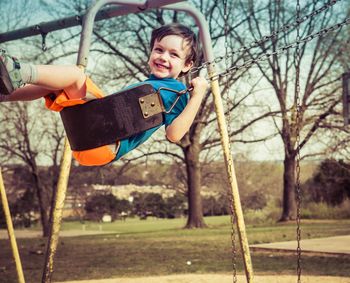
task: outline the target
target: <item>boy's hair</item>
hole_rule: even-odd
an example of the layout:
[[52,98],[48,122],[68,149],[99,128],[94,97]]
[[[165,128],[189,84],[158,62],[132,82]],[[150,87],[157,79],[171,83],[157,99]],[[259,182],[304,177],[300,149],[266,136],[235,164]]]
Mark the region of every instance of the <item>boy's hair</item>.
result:
[[[171,35],[176,35],[182,37],[188,45],[189,47],[189,51],[186,57],[185,62],[188,63],[192,61],[195,63],[197,57],[198,43],[197,38],[193,31],[189,28],[188,27],[181,24],[176,23],[172,23],[172,24],[165,25],[153,30],[151,36],[150,47],[152,51],[154,44],[156,40],[159,41],[163,39],[165,37]],[[179,74],[183,76],[184,73]]]

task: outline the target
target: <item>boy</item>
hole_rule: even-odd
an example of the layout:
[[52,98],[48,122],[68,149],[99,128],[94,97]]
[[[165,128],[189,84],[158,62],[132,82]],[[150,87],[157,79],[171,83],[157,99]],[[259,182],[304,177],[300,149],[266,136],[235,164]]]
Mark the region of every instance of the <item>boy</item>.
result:
[[[89,100],[103,97],[103,93],[92,82],[78,66],[36,65],[24,64],[6,54],[4,50],[0,50],[0,101],[25,101],[37,99],[41,97],[45,98],[47,108],[55,111],[59,111],[66,107],[84,103]],[[148,62],[151,75],[145,82],[151,84],[155,90],[165,87],[180,91],[186,89],[185,85],[175,79],[187,73],[195,62],[197,49],[197,40],[195,34],[188,28],[180,24],[169,24],[156,29],[152,33],[150,46],[151,52]],[[189,101],[188,94],[181,96],[179,101],[169,114],[164,114],[167,140],[178,143],[189,129],[193,122],[209,83],[204,78],[198,77],[190,81],[193,88]],[[147,140],[160,126],[120,141],[115,144],[82,151],[73,151],[74,158],[82,165],[90,166],[103,165],[118,159]],[[165,91],[160,92],[166,110],[175,101],[176,94]]]

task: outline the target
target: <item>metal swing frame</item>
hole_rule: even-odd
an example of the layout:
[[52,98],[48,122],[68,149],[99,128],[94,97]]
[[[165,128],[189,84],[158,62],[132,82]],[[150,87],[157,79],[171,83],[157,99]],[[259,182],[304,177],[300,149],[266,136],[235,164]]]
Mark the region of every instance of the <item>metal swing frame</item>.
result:
[[21,283],[25,283],[25,279],[24,277],[22,265],[15,236],[10,210],[6,194],[4,182],[3,180],[1,166],[0,169],[0,201],[3,207],[3,211],[5,218],[8,235],[10,242],[13,258],[15,262],[18,282]]
[[[188,13],[194,20],[199,28],[200,36],[203,47],[204,59],[210,62],[214,61],[214,57],[209,29],[208,25],[203,14],[185,1],[171,0],[97,0],[89,9],[83,18],[79,16],[72,17],[38,25],[7,33],[0,35],[0,43],[6,41],[13,40],[37,34],[41,34],[44,37],[48,32],[66,28],[82,24],[82,30],[77,62],[78,66],[84,69],[87,65],[92,33],[95,20],[100,20],[123,15],[142,12],[152,9],[157,8]],[[218,81],[216,73],[215,64],[208,64],[207,69],[209,78],[212,78],[210,82],[221,139],[221,141],[229,182],[233,197],[232,204],[233,210],[235,217],[247,282],[252,283],[254,278],[251,259],[243,215],[233,161],[232,157],[223,104]],[[62,217],[62,212],[67,189],[71,164],[72,152],[66,138],[64,147],[64,151],[61,162],[60,174],[55,195],[55,203],[52,209],[52,217],[50,221],[50,234],[48,242],[44,269],[42,279],[43,283],[51,282],[53,268],[54,256],[58,245],[59,233]],[[100,11],[102,7],[109,4],[114,4],[118,6]]]

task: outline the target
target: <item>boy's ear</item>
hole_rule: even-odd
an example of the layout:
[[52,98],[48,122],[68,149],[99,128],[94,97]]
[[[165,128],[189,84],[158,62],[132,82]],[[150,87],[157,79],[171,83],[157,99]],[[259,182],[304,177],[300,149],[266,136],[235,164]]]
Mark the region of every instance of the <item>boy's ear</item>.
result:
[[182,72],[185,73],[189,71],[192,67],[194,63],[195,62],[192,61],[185,63],[184,68],[183,66]]

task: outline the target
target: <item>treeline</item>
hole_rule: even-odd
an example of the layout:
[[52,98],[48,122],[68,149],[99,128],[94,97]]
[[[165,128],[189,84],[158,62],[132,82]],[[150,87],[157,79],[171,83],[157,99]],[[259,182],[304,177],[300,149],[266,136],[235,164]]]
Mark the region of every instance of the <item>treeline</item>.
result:
[[154,193],[144,193],[132,192],[132,201],[117,198],[112,194],[101,194],[90,197],[87,201],[85,207],[86,212],[85,219],[96,221],[101,221],[105,215],[109,215],[112,220],[128,217],[133,217],[137,216],[141,219],[145,219],[149,216],[153,216],[159,218],[174,218],[186,215],[186,198],[180,194],[175,194],[174,196],[164,199],[160,194]]
[[332,159],[327,159],[320,164],[317,169],[312,178],[308,180],[303,184],[303,188],[305,193],[305,201],[308,202],[325,203],[334,206],[339,205],[346,200],[350,198],[350,164],[342,160],[337,161]]
[[[86,200],[84,209],[86,213],[86,219],[100,221],[104,214],[109,214],[114,219],[118,219],[123,211],[131,216],[142,217],[149,215],[162,218],[173,218],[187,215],[187,193],[183,188],[179,179],[181,168],[170,165],[157,163],[144,170],[145,166],[134,166],[120,174],[120,168],[114,167],[91,168],[87,170],[83,167],[73,167],[68,194],[75,192],[85,192],[91,184],[114,185],[119,185],[132,183],[138,185],[161,185],[174,190],[174,196],[165,198],[156,193],[145,193],[135,192],[131,194],[133,201],[121,200],[110,194],[97,192],[89,196]],[[303,176],[302,191],[303,205],[306,209],[309,204],[317,203],[333,207],[338,206],[350,198],[350,163],[340,160],[326,159],[317,166],[313,165],[308,167],[304,165],[302,169]],[[278,193],[281,187],[281,180],[280,173],[281,167],[278,163],[264,162],[238,162],[237,171],[238,181],[241,194],[242,205],[245,211],[256,211],[263,210],[268,206],[281,207],[281,200]],[[29,226],[34,213],[38,211],[38,205],[31,185],[32,181],[25,167],[17,166],[6,170],[4,174],[5,183],[14,222],[21,226]],[[209,190],[216,192],[215,196],[207,196],[202,198],[203,216],[224,215],[230,213],[230,197],[225,182],[222,177],[222,168],[218,165],[213,164],[203,171],[203,178],[207,178],[204,182]],[[49,168],[41,168],[39,173],[49,177],[50,172]],[[0,212],[0,226],[4,227],[5,223],[1,207]]]

